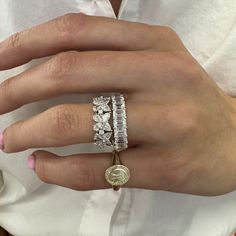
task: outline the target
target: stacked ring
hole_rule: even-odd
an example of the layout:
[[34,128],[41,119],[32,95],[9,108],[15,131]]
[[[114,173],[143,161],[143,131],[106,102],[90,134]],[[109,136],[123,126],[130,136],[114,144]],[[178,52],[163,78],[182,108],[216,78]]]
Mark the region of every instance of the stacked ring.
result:
[[112,99],[113,117],[114,140],[114,149],[119,152],[128,148],[127,130],[126,115],[126,110],[124,96],[119,94],[120,95],[112,95]]
[[121,163],[119,152],[120,152],[128,148],[128,141],[126,115],[126,109],[124,96],[121,94],[115,94],[110,97],[105,97],[101,96],[93,98],[93,119],[95,123],[93,128],[95,132],[94,139],[94,143],[100,148],[113,147],[112,160],[112,165],[105,172],[105,178],[108,183],[112,185],[113,190],[119,190],[120,186],[125,184],[130,178],[130,173],[128,168]]
[[110,123],[111,111],[109,104],[111,100],[111,98],[110,97],[106,97],[100,96],[101,97],[97,97],[93,98],[93,113],[94,111],[93,119],[95,122],[95,124],[93,128],[96,132],[94,138],[95,143],[98,147],[103,148],[106,146],[112,146],[112,141],[111,143],[110,139],[112,135],[112,131]]

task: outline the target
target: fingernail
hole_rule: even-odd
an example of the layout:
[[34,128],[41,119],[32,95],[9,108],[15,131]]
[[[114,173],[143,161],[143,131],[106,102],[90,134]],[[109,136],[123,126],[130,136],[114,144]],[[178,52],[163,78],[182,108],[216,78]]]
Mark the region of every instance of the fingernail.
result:
[[0,131],[0,149],[3,150],[4,149],[3,136],[3,131]]
[[32,154],[29,156],[28,157],[28,161],[27,159],[28,165],[28,167],[33,170],[35,170],[35,161],[36,157]]

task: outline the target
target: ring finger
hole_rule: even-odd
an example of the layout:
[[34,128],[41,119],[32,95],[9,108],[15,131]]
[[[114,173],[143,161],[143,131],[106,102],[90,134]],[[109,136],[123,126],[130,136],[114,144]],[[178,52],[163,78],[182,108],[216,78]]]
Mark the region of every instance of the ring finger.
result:
[[[62,104],[51,108],[28,119],[19,121],[6,128],[3,133],[3,151],[7,153],[23,151],[29,148],[50,147],[60,147],[62,146],[80,143],[88,143],[93,142],[94,133],[93,128],[93,117],[92,104]],[[138,110],[137,105],[126,102],[127,112],[128,134],[129,141],[134,144],[138,144],[138,141],[144,138],[139,131],[142,127],[138,124],[137,113]]]

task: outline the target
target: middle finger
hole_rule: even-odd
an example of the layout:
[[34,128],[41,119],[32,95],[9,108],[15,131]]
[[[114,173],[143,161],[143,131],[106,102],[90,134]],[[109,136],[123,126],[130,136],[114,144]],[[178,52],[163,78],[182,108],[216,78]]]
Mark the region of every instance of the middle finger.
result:
[[8,79],[0,84],[0,101],[5,101],[0,104],[0,114],[6,113],[18,108],[28,103],[61,95],[68,93],[87,93],[108,92],[133,92],[138,90],[141,88],[143,92],[149,83],[143,79],[147,77],[147,70],[144,77],[142,69],[148,55],[144,52],[97,52],[73,52],[60,53],[44,63],[34,67],[14,77]]

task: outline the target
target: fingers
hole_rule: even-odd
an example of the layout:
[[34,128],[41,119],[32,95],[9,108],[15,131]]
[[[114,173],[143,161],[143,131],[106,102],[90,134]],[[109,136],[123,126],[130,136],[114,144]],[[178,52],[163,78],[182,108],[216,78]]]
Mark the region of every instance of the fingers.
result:
[[[17,152],[25,150],[29,148],[50,147],[58,147],[80,143],[88,143],[93,142],[94,133],[93,128],[94,123],[93,118],[92,104],[63,104],[51,108],[31,118],[14,123],[5,129],[3,133],[3,151],[6,153]],[[136,113],[136,106],[131,106],[127,102],[127,123],[130,123],[128,132],[130,141],[143,137],[139,131],[135,117]]]
[[[59,185],[78,190],[87,190],[111,188],[111,185],[106,182],[104,174],[107,168],[112,165],[111,160],[111,153],[89,154],[77,154],[64,157],[60,157],[50,152],[40,150],[33,153],[35,157],[35,172],[41,180],[47,183]],[[155,189],[161,188],[162,184],[159,177],[155,180],[156,176],[161,176],[162,172],[158,170],[158,166],[156,166],[156,170],[154,171],[154,166],[150,166],[154,164],[149,158],[144,158],[147,152],[139,148],[131,148],[120,153],[122,163],[130,169],[130,180],[122,187],[133,187]],[[159,161],[160,165],[161,161]]]
[[31,147],[42,147],[63,146],[71,144],[79,143],[92,142],[93,134],[92,105],[86,104],[63,104],[51,108],[39,114],[28,119],[19,121],[11,125],[4,130],[3,135],[3,139],[4,147],[3,151],[7,153],[21,151]]
[[[0,114],[8,112],[28,103],[69,93],[81,93],[112,92],[118,91],[123,92],[128,92],[137,90],[140,86],[144,91],[146,83],[137,83],[137,81],[143,82],[143,74],[141,65],[143,65],[145,60],[145,55],[141,54],[134,54],[134,52],[67,52],[59,54],[48,61],[42,64],[28,70],[16,76],[6,80],[0,84]],[[147,76],[146,71],[144,76]],[[135,57],[135,64],[133,61]]]
[[34,27],[28,30],[14,34],[0,44],[0,71],[18,66],[28,62],[33,59],[53,55],[62,51],[75,50],[143,50],[152,48],[156,48],[158,50],[168,50],[183,49],[184,47],[176,34],[170,29],[166,27],[149,26],[145,24],[135,23],[103,17],[88,16],[80,13],[72,13],[57,18],[46,23]]

